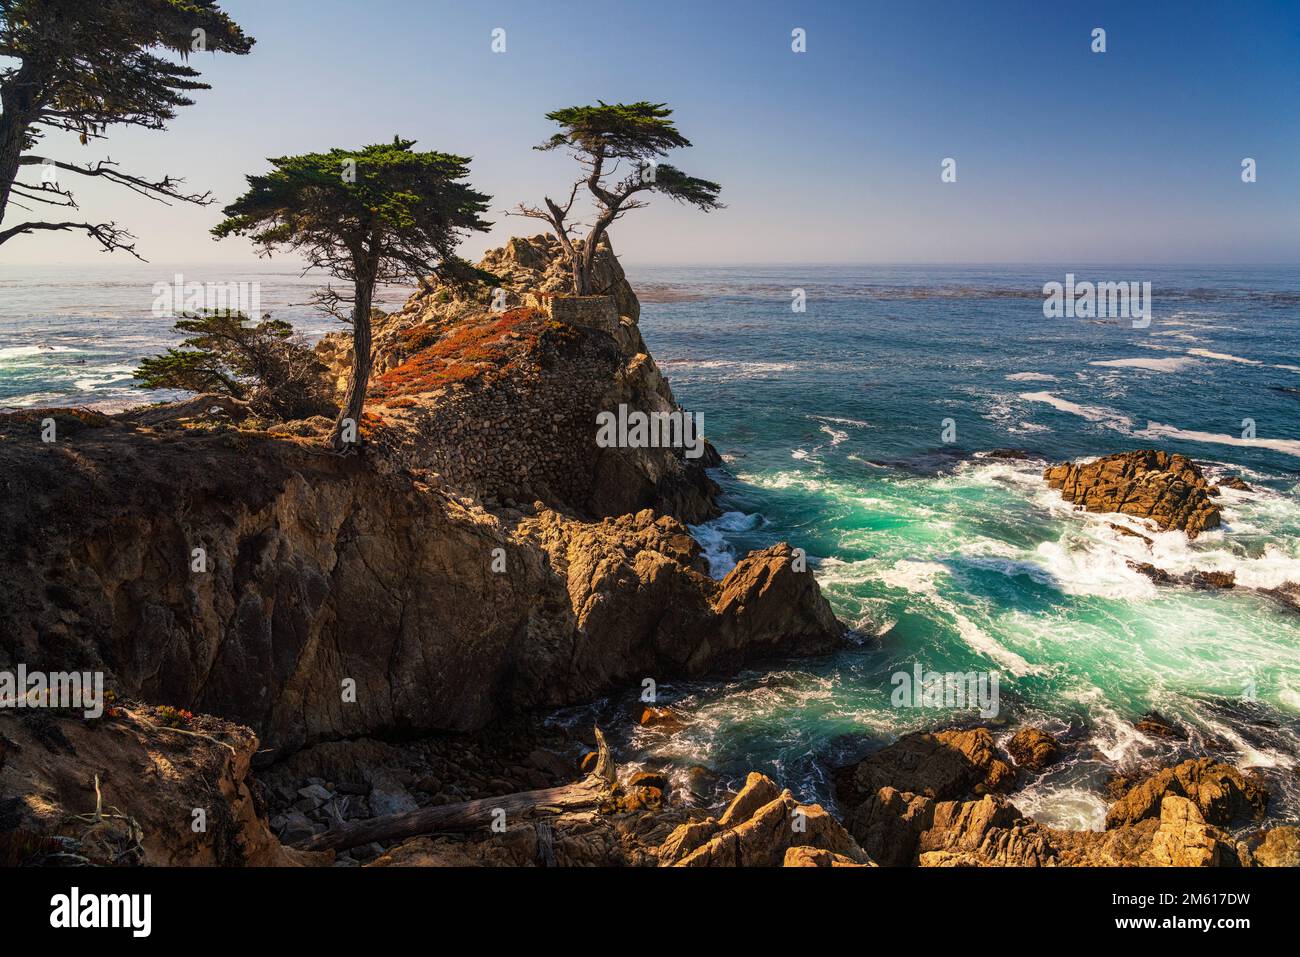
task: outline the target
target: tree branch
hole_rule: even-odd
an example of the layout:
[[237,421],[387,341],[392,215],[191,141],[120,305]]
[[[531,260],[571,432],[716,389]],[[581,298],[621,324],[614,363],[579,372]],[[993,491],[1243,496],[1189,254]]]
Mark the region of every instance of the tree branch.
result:
[[22,156],[19,160],[19,166],[47,165],[88,177],[102,177],[146,197],[170,206],[164,197],[198,205],[207,205],[215,201],[211,193],[191,194],[182,193],[178,188],[185,180],[165,176],[160,180],[152,182],[114,169],[118,164],[109,159],[99,161],[93,166],[84,166],[32,156]]
[[45,222],[25,222],[0,232],[0,246],[17,235],[39,231],[85,231],[87,235],[99,242],[106,252],[123,250],[142,262],[146,261],[135,250],[135,242],[126,242],[136,238],[127,231],[119,228],[113,223],[97,224],[70,222],[51,223]]

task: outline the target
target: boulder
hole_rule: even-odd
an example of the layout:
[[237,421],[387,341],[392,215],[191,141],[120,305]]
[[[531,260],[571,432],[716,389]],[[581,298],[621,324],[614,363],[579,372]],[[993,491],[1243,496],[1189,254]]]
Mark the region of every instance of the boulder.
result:
[[857,862],[846,856],[822,849],[805,846],[798,846],[787,849],[782,866],[787,867],[864,867],[869,865]]
[[1254,859],[1257,864],[1268,867],[1300,867],[1300,828],[1293,826],[1276,826],[1267,831],[1262,842],[1254,849]]
[[858,763],[837,773],[836,780],[841,802],[856,805],[876,794],[882,786],[941,800],[956,799],[978,794],[1006,791],[1016,785],[1016,770],[998,755],[992,734],[985,728],[909,734]]
[[1160,824],[1152,840],[1152,855],[1158,864],[1171,867],[1249,866],[1250,860],[1246,852],[1215,827],[1207,825],[1197,805],[1185,798],[1170,794],[1161,801],[1159,814]]
[[1232,767],[1216,762],[1209,757],[1184,761],[1175,767],[1163,769],[1151,777],[1134,786],[1107,811],[1106,828],[1118,827],[1159,816],[1164,799],[1170,795],[1188,799],[1195,805],[1205,821],[1218,826],[1226,826],[1240,819],[1262,819],[1269,799],[1267,790]]
[[749,819],[758,809],[779,797],[780,791],[770,779],[758,772],[750,772],[747,777],[745,783],[730,803],[719,820],[719,828],[729,828]]
[[1056,761],[1060,754],[1060,743],[1051,735],[1037,728],[1025,727],[1018,730],[1007,745],[1007,749],[1018,765],[1034,771],[1040,771]]
[[1043,473],[1049,487],[1060,490],[1063,498],[1091,512],[1117,512],[1152,520],[1161,530],[1182,529],[1190,539],[1221,524],[1220,509],[1210,499],[1216,492],[1196,465],[1182,455],[1149,449],[1110,455],[1085,464],[1067,463],[1048,467]]

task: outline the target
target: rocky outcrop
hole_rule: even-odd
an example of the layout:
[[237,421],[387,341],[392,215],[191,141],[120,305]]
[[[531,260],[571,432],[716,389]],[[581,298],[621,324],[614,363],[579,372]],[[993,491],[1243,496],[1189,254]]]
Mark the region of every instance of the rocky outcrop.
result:
[[1111,455],[1083,464],[1067,463],[1048,467],[1043,474],[1051,488],[1059,489],[1064,499],[1091,512],[1117,512],[1151,520],[1162,530],[1182,530],[1191,538],[1220,525],[1220,509],[1210,499],[1219,492],[1207,481],[1199,468],[1184,456],[1149,449]]
[[787,791],[779,791],[771,779],[753,772],[720,818],[695,821],[679,826],[666,838],[658,853],[660,866],[709,867],[841,866],[869,866],[873,863],[841,825],[819,805],[802,805]]
[[[440,482],[483,501],[535,501],[592,517],[620,515],[648,507],[696,524],[717,513],[712,500],[717,488],[704,471],[721,463],[716,451],[706,443],[689,451],[681,447],[604,447],[597,444],[596,414],[624,409],[649,415],[683,415],[636,326],[640,305],[607,243],[596,254],[596,290],[607,293],[616,310],[605,323],[565,322],[557,294],[567,292],[571,274],[554,237],[513,238],[505,247],[487,252],[479,267],[497,276],[502,285],[463,289],[437,284],[415,294],[401,311],[375,320],[374,375],[367,409],[393,429],[379,433],[406,467],[427,472]],[[348,338],[341,334],[325,338],[317,348],[342,392],[352,357]]]
[[1144,819],[1159,816],[1165,799],[1171,795],[1191,801],[1205,821],[1223,827],[1241,820],[1262,819],[1268,803],[1268,791],[1235,769],[1208,758],[1186,760],[1174,768],[1166,768],[1133,787],[1108,810],[1105,826],[1112,828],[1132,824]]
[[973,801],[940,801],[883,787],[857,814],[850,829],[868,854],[882,865],[936,867],[969,866],[991,867],[1247,866],[1253,861],[1249,850],[1217,827],[1206,823],[1195,803],[1175,795],[1166,795],[1158,809],[1158,816],[1106,831],[1067,831],[1048,827],[1026,818],[1003,795],[989,795]]
[[207,716],[186,719],[183,727],[171,728],[156,708],[120,705],[95,722],[45,711],[8,712],[0,721],[0,863],[190,866],[278,865],[317,863],[322,858],[283,848],[269,828],[248,771],[259,742],[249,729]]
[[[1201,758],[1162,770],[1126,792],[1110,809],[1106,831],[1071,831],[1052,828],[1024,817],[1002,791],[1010,781],[987,729],[909,735],[867,759],[836,773],[836,793],[848,831],[871,858],[882,866],[1247,866],[1253,862],[1249,847],[1228,835],[1226,827],[1261,817],[1268,799],[1265,790],[1236,769]],[[1007,745],[1020,767],[1045,766],[1059,754],[1059,743],[1038,729],[1022,727]],[[1282,833],[1267,839],[1266,856],[1286,860],[1294,837],[1281,828]]]
[[[6,491],[0,509],[6,527],[43,528],[42,536],[9,538],[0,547],[0,664],[24,662],[34,670],[105,669],[121,694],[222,715],[253,726],[272,748],[292,748],[310,741],[391,731],[474,729],[514,711],[580,702],[647,677],[698,675],[763,655],[830,650],[842,635],[810,572],[795,572],[788,549],[770,549],[743,560],[722,583],[709,578],[699,549],[679,521],[649,511],[591,524],[538,507],[491,512],[367,460],[320,455],[311,444],[231,432],[146,433],[118,423],[89,429],[50,447],[0,425]],[[195,571],[195,548],[202,549],[204,571]]]
[[1262,841],[1254,850],[1255,864],[1268,867],[1300,867],[1300,828],[1292,826],[1279,826],[1271,829],[1266,833]]

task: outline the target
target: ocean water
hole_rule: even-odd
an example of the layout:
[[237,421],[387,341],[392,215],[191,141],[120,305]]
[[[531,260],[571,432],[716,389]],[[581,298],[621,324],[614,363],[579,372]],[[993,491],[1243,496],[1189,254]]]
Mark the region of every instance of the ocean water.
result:
[[[659,700],[680,709],[691,723],[672,737],[630,726],[634,698],[609,701],[601,714],[617,728],[618,742],[647,764],[702,765],[720,775],[720,789],[750,769],[766,770],[808,799],[829,800],[828,769],[883,746],[905,731],[978,721],[976,712],[892,707],[892,674],[914,671],[998,673],[1003,734],[1026,720],[1067,736],[1074,757],[1014,796],[1021,810],[1054,825],[1098,828],[1104,819],[1106,778],[1192,753],[1209,753],[1261,771],[1274,785],[1273,815],[1294,820],[1300,812],[1293,772],[1300,759],[1300,616],[1257,594],[1157,586],[1125,563],[1147,561],[1177,574],[1192,568],[1233,571],[1239,585],[1264,589],[1300,579],[1300,268],[815,267],[641,269],[629,271],[644,296],[642,331],[681,403],[704,414],[705,432],[723,454],[724,517],[694,530],[720,576],[747,550],[785,539],[807,550],[822,588],[858,643],[826,659],[771,663],[728,681],[658,685]],[[1152,533],[1136,520],[1075,512],[1041,481],[1045,463],[1145,447],[1182,452],[1205,464],[1211,476],[1241,475],[1254,492],[1223,491],[1224,527],[1189,543],[1181,533]],[[1129,320],[1044,319],[1042,286],[1072,271],[1082,280],[1151,280],[1154,312],[1149,328],[1135,330]],[[1152,710],[1188,729],[1191,746],[1140,734],[1132,722]],[[1008,461],[982,454],[1001,447],[1021,450],[1032,458]],[[1117,533],[1111,523],[1145,531],[1155,544]],[[791,311],[793,289],[806,290],[806,312]],[[1242,439],[1244,418],[1254,420],[1256,439]],[[945,419],[955,428],[955,442],[943,442]]]
[[[1274,785],[1273,817],[1300,821],[1300,616],[1251,591],[1300,580],[1300,268],[798,266],[794,267],[631,267],[628,274],[643,298],[642,332],[682,404],[704,415],[705,432],[722,453],[725,516],[694,529],[719,577],[747,550],[786,540],[805,549],[823,590],[855,636],[848,649],[826,658],[768,662],[726,680],[658,683],[659,702],[680,710],[689,725],[672,737],[634,726],[636,690],[553,716],[561,724],[602,722],[624,764],[671,767],[678,786],[694,765],[718,795],[749,769],[770,772],[804,799],[831,802],[828,771],[911,730],[976,722],[975,712],[893,707],[893,674],[914,670],[997,674],[1002,734],[1029,720],[1066,737],[1072,757],[1013,796],[1020,809],[1052,825],[1100,827],[1106,777],[1196,752],[1260,770]],[[0,405],[87,404],[122,407],[167,397],[135,390],[129,374],[139,359],[177,341],[168,320],[152,316],[153,284],[181,272],[188,281],[250,279],[245,267],[125,265],[117,261],[86,270],[0,266]],[[1137,520],[1075,512],[1041,481],[1045,463],[1153,446],[1186,453],[1216,476],[1241,475],[1255,491],[1222,493],[1225,526],[1190,543],[1179,533],[1150,533],[1152,546],[1111,526],[1143,527]],[[1151,280],[1154,313],[1149,327],[1135,330],[1127,319],[1044,319],[1042,285],[1070,272],[1085,281]],[[340,327],[305,304],[318,280],[271,262],[258,265],[263,310],[293,321],[309,339]],[[1232,571],[1242,589],[1222,593],[1156,585],[1127,566],[1132,559],[1179,573],[1193,568]],[[1189,732],[1190,745],[1141,734],[1132,721],[1153,710]],[[986,453],[1007,447],[1029,457],[1010,461]],[[806,293],[806,312],[791,311],[796,288]],[[391,309],[406,293],[395,288],[381,300]]]
[[[347,327],[320,312],[308,302],[311,292],[327,283],[317,274],[302,276],[301,270],[275,259],[235,265],[204,263],[142,263],[120,256],[91,265],[31,265],[0,262],[0,410],[37,406],[85,405],[112,411],[181,396],[166,390],[141,391],[130,376],[141,359],[177,345],[183,337],[173,331],[174,318],[155,314],[156,284],[174,285],[179,274],[183,283],[257,283],[261,310],[289,321],[310,341]],[[410,289],[383,288],[375,305],[392,310],[404,301]]]

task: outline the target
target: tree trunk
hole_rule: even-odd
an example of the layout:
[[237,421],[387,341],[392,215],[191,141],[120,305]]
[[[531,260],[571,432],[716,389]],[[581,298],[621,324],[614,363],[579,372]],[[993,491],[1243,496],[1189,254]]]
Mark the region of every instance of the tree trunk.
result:
[[583,254],[575,252],[572,258],[573,278],[575,295],[581,296],[590,295],[590,277],[584,266]]
[[18,173],[25,137],[33,115],[33,105],[29,89],[35,82],[32,67],[25,63],[0,91],[0,220],[4,219],[13,184]]
[[[336,451],[344,451],[360,443],[360,429],[369,379],[373,363],[370,313],[374,290],[374,271],[370,270],[365,279],[358,280],[355,286],[354,310],[352,322],[354,335],[352,374],[347,393],[335,424],[333,446]],[[347,433],[349,419],[353,431],[350,442]]]
[[596,768],[579,783],[453,804],[427,807],[413,811],[344,824],[314,836],[296,846],[307,851],[341,850],[373,842],[390,843],[410,837],[437,832],[473,830],[490,827],[503,811],[507,822],[541,813],[597,806],[610,792],[616,782],[616,769],[603,734],[597,726],[595,730],[598,753]]

